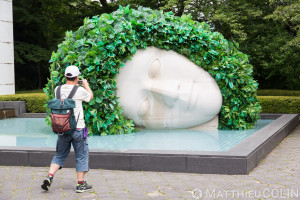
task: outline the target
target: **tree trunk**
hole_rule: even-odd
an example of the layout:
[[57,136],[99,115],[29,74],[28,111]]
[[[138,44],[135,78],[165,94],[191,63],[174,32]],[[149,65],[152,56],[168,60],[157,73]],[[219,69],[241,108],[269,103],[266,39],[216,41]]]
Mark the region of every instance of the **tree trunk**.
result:
[[37,63],[38,69],[38,79],[39,83],[38,84],[38,89],[41,89],[42,88],[41,77],[40,63]]
[[104,8],[108,7],[107,0],[100,0],[101,3]]
[[177,2],[179,3],[178,6],[178,16],[182,16],[182,15],[184,11],[185,5],[184,4],[186,0],[181,0]]

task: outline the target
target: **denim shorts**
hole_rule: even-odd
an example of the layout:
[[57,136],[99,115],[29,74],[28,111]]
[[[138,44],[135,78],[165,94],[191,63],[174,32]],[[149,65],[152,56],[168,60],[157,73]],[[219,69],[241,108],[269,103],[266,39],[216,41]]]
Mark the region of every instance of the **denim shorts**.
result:
[[58,135],[57,143],[56,148],[56,154],[53,158],[51,163],[53,163],[57,164],[61,167],[63,167],[64,163],[70,152],[71,147],[71,143],[74,149],[75,154],[76,166],[76,171],[79,172],[87,172],[89,169],[88,162],[89,164],[89,154],[87,138],[83,138],[83,129],[76,129],[72,134],[68,135]]

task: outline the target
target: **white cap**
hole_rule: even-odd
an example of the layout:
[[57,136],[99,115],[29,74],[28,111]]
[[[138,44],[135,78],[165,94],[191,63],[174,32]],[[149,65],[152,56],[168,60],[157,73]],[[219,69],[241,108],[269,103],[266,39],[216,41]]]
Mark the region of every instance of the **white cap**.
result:
[[71,78],[76,77],[81,74],[78,67],[73,65],[68,66],[65,70],[65,75],[67,78]]

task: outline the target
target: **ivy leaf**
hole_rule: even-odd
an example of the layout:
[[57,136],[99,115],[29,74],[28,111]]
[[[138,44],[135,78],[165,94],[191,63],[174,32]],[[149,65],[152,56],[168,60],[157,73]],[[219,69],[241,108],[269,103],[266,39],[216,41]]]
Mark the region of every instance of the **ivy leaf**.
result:
[[115,25],[114,28],[115,33],[119,33],[123,31],[123,27],[122,23],[119,23]]
[[89,112],[94,116],[96,116],[97,112],[97,110],[95,109],[93,109]]
[[221,78],[222,77],[220,73],[217,73],[216,75],[216,79],[218,82]]
[[96,97],[96,102],[98,103],[102,103],[102,98]]
[[232,90],[233,88],[233,83],[231,82],[229,82],[229,85]]
[[53,77],[54,78],[58,77],[60,73],[57,71],[52,71],[52,73],[51,73]]

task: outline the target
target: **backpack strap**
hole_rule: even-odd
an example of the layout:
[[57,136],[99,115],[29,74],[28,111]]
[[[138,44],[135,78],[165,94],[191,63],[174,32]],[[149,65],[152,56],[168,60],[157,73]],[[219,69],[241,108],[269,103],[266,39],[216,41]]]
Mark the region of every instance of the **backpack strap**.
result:
[[78,88],[78,86],[74,85],[74,86],[71,91],[68,97],[66,98],[71,99],[72,99],[76,92]]
[[60,87],[59,85],[56,91],[56,99],[60,99],[61,93],[61,86],[62,88],[61,84]]

